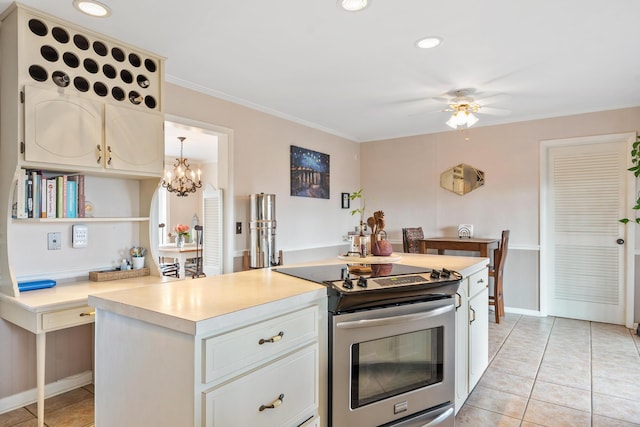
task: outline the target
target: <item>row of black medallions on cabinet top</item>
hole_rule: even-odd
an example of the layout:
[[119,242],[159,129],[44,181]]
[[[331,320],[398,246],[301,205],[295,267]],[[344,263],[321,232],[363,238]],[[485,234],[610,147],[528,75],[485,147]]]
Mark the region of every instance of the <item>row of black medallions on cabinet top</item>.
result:
[[[150,86],[149,78],[143,73],[134,73],[126,69],[117,70],[115,66],[108,64],[102,65],[102,72],[107,79],[114,80],[118,77],[124,84],[131,84],[136,83],[139,89],[133,90],[126,90],[116,84],[110,89],[106,83],[97,81],[92,84],[88,79],[80,75],[71,78],[64,70],[54,70],[49,77],[46,67],[35,64],[29,67],[29,74],[35,81],[42,82],[46,81],[50,78],[58,87],[66,87],[72,84],[79,92],[87,92],[93,89],[94,93],[102,98],[110,95],[117,101],[129,100],[134,106],[143,103],[150,109],[156,108],[157,102],[153,96],[139,93]],[[55,63],[62,59],[65,65],[73,70],[79,69],[80,65],[87,72],[96,76],[100,71],[100,66],[96,60],[89,57],[81,59],[78,55],[70,51],[64,51],[61,56],[55,47],[45,43],[40,48],[41,57],[50,63]],[[72,39],[75,46],[82,51],[88,51],[92,46],[94,52],[101,57],[108,57],[109,49],[105,43],[97,40],[92,43],[84,36],[80,34],[74,34],[71,38],[67,30],[58,26],[51,28],[51,35],[59,44],[66,45]],[[132,52],[126,55],[124,50],[118,47],[112,47],[110,51],[113,59],[119,63],[123,63],[127,60],[132,67],[139,68],[144,64],[145,72],[154,73],[158,70],[156,61],[150,58],[143,59],[137,54]],[[31,19],[28,24],[32,33],[43,38],[49,34],[49,29],[45,23],[37,19]]]

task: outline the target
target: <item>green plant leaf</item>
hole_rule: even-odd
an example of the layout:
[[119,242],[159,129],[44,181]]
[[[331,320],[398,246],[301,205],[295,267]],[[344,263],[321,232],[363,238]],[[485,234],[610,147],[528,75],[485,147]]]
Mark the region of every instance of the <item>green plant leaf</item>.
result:
[[621,219],[618,221],[624,224],[626,224],[630,221],[629,220],[628,218],[622,218],[624,219]]

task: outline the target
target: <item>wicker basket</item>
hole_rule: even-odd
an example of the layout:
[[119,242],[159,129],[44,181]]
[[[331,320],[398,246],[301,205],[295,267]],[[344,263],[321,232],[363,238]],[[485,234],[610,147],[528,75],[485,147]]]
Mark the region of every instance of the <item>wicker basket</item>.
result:
[[142,268],[140,269],[125,270],[123,271],[119,270],[115,270],[95,271],[89,272],[89,280],[98,282],[131,278],[137,277],[146,276],[150,275],[150,268]]

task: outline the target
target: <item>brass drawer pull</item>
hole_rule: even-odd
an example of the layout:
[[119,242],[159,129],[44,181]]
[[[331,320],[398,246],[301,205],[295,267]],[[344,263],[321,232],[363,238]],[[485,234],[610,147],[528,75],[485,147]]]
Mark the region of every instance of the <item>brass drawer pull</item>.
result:
[[283,403],[284,395],[285,394],[280,394],[278,398],[269,405],[261,405],[259,408],[260,413],[266,409],[273,409],[279,406]]
[[282,331],[281,330],[278,334],[268,339],[260,339],[259,341],[259,345],[262,345],[266,343],[274,343],[281,340],[284,335],[284,332]]
[[93,316],[95,315],[95,311],[90,311],[92,312],[83,312],[78,315],[81,317],[89,316]]
[[469,323],[471,324],[472,323],[476,320],[476,311],[471,307],[468,308],[472,311],[473,315],[473,316]]

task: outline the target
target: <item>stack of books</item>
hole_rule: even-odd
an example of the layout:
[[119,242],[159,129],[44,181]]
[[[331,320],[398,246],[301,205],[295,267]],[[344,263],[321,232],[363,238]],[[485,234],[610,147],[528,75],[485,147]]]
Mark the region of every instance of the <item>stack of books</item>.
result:
[[84,175],[76,174],[66,174],[58,175],[36,170],[21,169],[15,185],[12,209],[12,218],[85,218],[85,184]]

